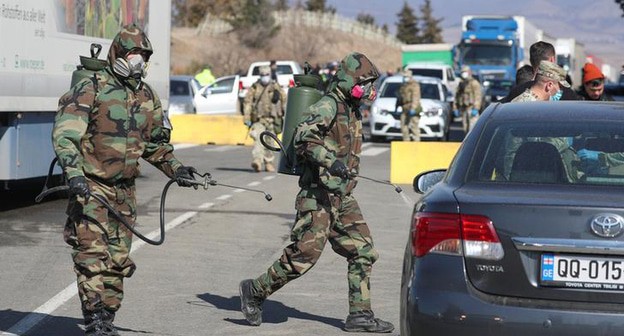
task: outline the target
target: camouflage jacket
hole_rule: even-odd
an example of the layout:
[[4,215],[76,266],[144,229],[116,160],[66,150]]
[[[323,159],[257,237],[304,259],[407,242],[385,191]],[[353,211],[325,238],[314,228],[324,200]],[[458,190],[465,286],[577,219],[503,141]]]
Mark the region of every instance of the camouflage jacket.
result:
[[139,174],[138,159],[143,158],[164,172],[167,176],[172,177],[176,169],[182,165],[172,154],[173,147],[169,142],[169,130],[163,126],[163,112],[160,100],[149,86],[144,84],[136,92],[119,82],[117,78],[106,69],[98,72],[92,77],[83,79],[60,98],[52,136],[54,149],[61,165],[69,178],[82,175],[91,176],[110,182],[135,178]]
[[422,109],[420,103],[421,96],[420,87],[419,83],[412,79],[408,81],[401,86],[399,91],[400,97],[401,106],[404,113],[406,113],[410,110],[416,110],[417,112]]
[[[280,118],[284,116],[286,96],[283,90],[278,83],[272,81],[266,86],[262,85],[260,81],[256,81],[250,88],[247,93],[244,100],[244,117],[245,121],[256,122],[265,117]],[[275,94],[279,94],[279,102],[275,104],[272,101]]]
[[473,78],[463,79],[459,85],[456,92],[455,99],[455,104],[459,109],[474,108],[480,111],[482,98],[481,85],[477,80]]

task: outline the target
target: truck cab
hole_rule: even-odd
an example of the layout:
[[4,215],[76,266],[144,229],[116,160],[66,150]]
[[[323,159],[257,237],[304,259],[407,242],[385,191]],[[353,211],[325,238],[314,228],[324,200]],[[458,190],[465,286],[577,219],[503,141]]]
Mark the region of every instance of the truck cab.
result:
[[510,80],[515,81],[516,68],[523,59],[523,50],[518,37],[518,23],[511,17],[477,17],[465,19],[465,25],[458,48],[459,69],[464,65],[468,65],[481,81],[492,80]]

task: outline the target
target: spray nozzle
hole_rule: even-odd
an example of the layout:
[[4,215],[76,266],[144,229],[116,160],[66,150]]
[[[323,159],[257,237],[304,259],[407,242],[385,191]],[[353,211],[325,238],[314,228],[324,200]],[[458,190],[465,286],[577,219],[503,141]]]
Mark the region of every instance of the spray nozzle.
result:
[[374,182],[386,185],[390,185],[394,187],[396,192],[399,193],[403,192],[402,188],[396,185],[391,183],[388,181],[383,181],[359,175],[360,178]]

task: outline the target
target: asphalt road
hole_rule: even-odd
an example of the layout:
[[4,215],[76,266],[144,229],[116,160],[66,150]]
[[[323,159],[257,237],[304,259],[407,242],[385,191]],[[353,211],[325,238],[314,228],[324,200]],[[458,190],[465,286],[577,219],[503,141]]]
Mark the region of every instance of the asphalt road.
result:
[[[252,173],[250,166],[251,148],[232,146],[199,146],[177,149],[176,154],[184,163],[195,166],[201,172],[208,171],[220,183],[263,190],[271,194],[274,200],[267,202],[261,193],[218,187],[196,190],[172,186],[167,196],[166,219],[168,226],[165,243],[160,247],[134,243],[132,257],[139,267],[133,277],[125,281],[126,295],[115,322],[123,335],[347,335],[341,329],[348,311],[347,300],[346,261],[327,247],[318,263],[309,273],[273,294],[264,304],[264,323],[258,327],[248,326],[240,311],[238,284],[242,279],[258,276],[277,258],[288,241],[289,230],[294,220],[294,198],[298,190],[296,177],[274,173]],[[0,214],[0,331],[0,335],[82,335],[82,320],[70,255],[71,249],[61,240],[66,200],[59,198],[35,205],[30,201],[38,189],[31,187],[0,192],[4,205]],[[401,264],[408,235],[413,202],[419,196],[407,185],[403,185],[403,194],[397,194],[393,187],[361,180],[355,192],[381,256],[372,271],[372,305],[377,315],[394,323],[398,336]],[[163,174],[144,163],[141,177],[137,179],[139,224],[138,228],[142,233],[158,232],[160,193],[167,180]],[[389,179],[390,144],[367,144],[363,150],[361,175],[378,179]]]

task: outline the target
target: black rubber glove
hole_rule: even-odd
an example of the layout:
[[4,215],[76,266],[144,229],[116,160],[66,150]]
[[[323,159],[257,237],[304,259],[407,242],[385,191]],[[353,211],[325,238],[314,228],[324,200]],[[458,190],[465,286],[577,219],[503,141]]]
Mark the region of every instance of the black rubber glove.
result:
[[89,188],[85,177],[83,176],[76,176],[71,178],[68,182],[69,186],[69,191],[72,197],[73,195],[78,196],[87,197],[89,194]]
[[274,90],[273,93],[271,101],[274,105],[275,104],[280,101],[281,96],[280,92],[278,90]]
[[350,174],[346,166],[341,161],[337,160],[333,162],[333,163],[329,169],[329,173],[334,176],[340,177],[344,179],[346,179],[350,178]]
[[189,187],[193,186],[197,187],[197,186],[188,181],[190,180],[195,180],[193,174],[198,172],[197,171],[196,169],[190,166],[181,166],[176,170],[175,175],[175,179],[178,185],[178,186],[185,187]]

